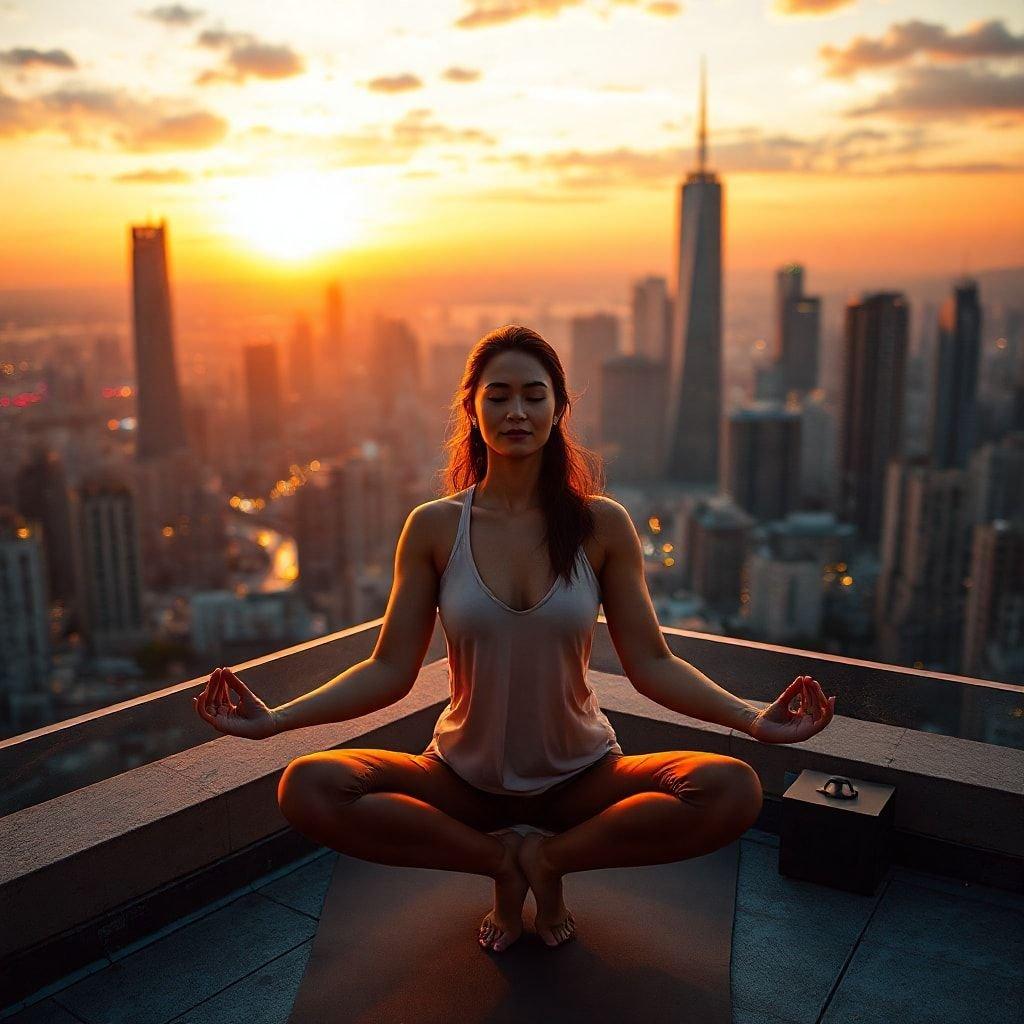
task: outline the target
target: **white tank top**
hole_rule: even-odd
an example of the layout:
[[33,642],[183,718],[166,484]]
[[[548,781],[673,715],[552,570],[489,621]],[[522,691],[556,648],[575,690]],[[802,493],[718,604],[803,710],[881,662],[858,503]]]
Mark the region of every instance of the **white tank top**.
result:
[[494,595],[482,579],[472,557],[469,528],[475,483],[467,491],[452,552],[439,584],[439,615],[446,636],[451,699],[438,719],[428,751],[434,751],[463,779],[481,790],[508,795],[534,795],[544,791],[595,763],[610,750],[622,753],[613,730],[586,678],[600,598],[600,584],[581,545],[571,587],[559,575],[546,596],[530,609],[514,610]]

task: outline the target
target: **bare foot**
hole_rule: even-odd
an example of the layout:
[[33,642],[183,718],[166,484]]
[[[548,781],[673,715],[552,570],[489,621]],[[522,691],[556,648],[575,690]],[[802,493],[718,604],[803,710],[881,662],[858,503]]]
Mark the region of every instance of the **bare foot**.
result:
[[529,884],[518,863],[517,854],[524,837],[513,831],[496,835],[506,848],[506,865],[502,872],[495,880],[495,901],[493,909],[483,918],[478,935],[478,940],[483,947],[498,952],[505,950],[522,934],[522,910]]
[[547,837],[534,833],[524,836],[518,852],[518,860],[534,894],[537,906],[535,929],[548,946],[556,947],[575,937],[575,919],[562,900],[562,877],[555,872],[544,856],[544,844]]

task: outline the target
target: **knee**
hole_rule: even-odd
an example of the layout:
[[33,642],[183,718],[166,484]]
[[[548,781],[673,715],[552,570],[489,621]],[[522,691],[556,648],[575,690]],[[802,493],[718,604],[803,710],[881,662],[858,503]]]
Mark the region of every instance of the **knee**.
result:
[[358,798],[365,791],[366,777],[355,766],[338,759],[327,759],[317,754],[308,754],[295,759],[287,765],[278,784],[277,801],[282,814],[293,823],[304,820],[321,812],[326,805],[337,806]]
[[756,821],[763,805],[763,791],[757,771],[743,760],[723,755],[709,755],[677,778],[672,790],[679,797],[685,790],[689,794],[700,793],[708,805],[719,808],[732,819],[743,821],[743,832]]

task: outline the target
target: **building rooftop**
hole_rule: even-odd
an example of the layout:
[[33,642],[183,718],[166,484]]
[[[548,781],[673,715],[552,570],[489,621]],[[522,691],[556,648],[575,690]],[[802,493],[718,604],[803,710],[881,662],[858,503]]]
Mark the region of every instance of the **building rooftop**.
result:
[[[802,744],[762,745],[746,735],[669,711],[639,695],[623,674],[602,616],[596,628],[589,677],[626,753],[668,749],[704,749],[743,758],[758,771],[766,796],[761,818],[740,840],[731,966],[733,1021],[765,1024],[784,1022],[1021,1021],[1024,987],[1024,752],[1019,729],[1024,710],[1020,688],[665,628],[668,646],[733,692],[758,705],[774,698],[795,674],[811,673],[840,698],[831,727]],[[0,744],[4,783],[72,749],[84,752],[130,725],[175,726],[174,739],[148,761],[76,788],[51,777],[49,794],[0,817],[0,847],[15,853],[0,866],[0,896],[9,926],[1,934],[0,1019],[18,1024],[287,1022],[311,948],[328,884],[340,854],[307,841],[287,825],[275,803],[276,784],[287,762],[313,750],[355,745],[422,751],[449,693],[443,636],[438,628],[414,689],[401,702],[361,719],[289,732],[259,743],[216,734],[193,713],[190,699],[205,680],[195,680]],[[803,768],[896,787],[893,859],[874,895],[861,895],[780,875],[779,853],[786,789]],[[249,685],[269,702],[280,703],[370,655],[382,621],[378,620],[237,667]],[[938,708],[924,729],[904,724],[932,709],[935,686],[947,689],[956,724]],[[996,742],[944,733],[936,725],[958,732],[992,735]],[[887,694],[886,722],[878,722],[879,694]]]

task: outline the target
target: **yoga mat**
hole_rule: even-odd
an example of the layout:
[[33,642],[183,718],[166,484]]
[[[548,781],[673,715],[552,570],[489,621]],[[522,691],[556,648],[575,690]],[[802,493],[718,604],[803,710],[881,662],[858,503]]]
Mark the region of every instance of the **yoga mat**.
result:
[[519,1024],[552,1020],[563,1024],[643,1021],[647,1024],[731,1024],[730,962],[739,844],[734,842],[710,854],[674,863],[570,873],[563,880],[565,902],[576,918],[577,937],[557,948],[548,947],[532,929],[535,906],[531,892],[524,907],[524,932],[512,946],[498,954],[477,944],[478,923],[493,904],[493,883],[482,875],[381,865],[339,854],[306,969],[287,1024]]

